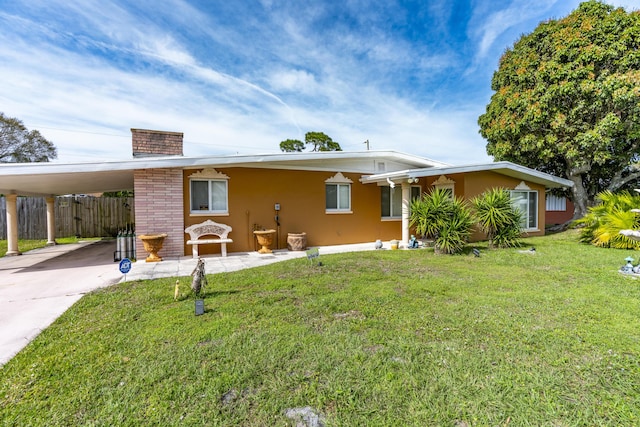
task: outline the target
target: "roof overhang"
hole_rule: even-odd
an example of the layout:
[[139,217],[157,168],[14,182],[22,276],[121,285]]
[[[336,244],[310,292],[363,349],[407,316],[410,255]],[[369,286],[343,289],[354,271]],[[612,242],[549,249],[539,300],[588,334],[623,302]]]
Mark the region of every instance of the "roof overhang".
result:
[[424,169],[413,169],[366,176],[361,178],[361,183],[385,183],[389,180],[395,183],[399,183],[405,180],[424,177],[463,173],[487,171],[492,171],[504,175],[538,184],[543,185],[547,188],[558,188],[573,187],[572,181],[509,162],[503,161],[490,163],[459,166],[453,166]]
[[63,164],[59,163],[14,163],[0,164],[0,194],[15,194],[27,196],[42,196],[66,194],[85,194],[134,189],[134,170],[175,168],[184,169],[212,167],[244,167],[299,170],[336,171],[369,174],[376,172],[376,162],[385,162],[390,170],[400,170],[409,167],[425,169],[448,166],[445,163],[393,151],[381,151],[374,150],[361,152],[313,152],[252,155],[193,157],[174,156],[156,157],[143,157],[120,161]]

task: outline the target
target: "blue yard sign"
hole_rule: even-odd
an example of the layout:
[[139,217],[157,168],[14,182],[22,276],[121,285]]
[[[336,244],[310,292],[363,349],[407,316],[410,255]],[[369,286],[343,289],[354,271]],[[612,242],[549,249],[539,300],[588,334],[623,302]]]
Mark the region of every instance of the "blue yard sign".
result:
[[132,264],[130,260],[131,259],[125,258],[121,260],[119,264],[119,271],[125,275],[125,281],[126,279],[126,275],[131,269]]

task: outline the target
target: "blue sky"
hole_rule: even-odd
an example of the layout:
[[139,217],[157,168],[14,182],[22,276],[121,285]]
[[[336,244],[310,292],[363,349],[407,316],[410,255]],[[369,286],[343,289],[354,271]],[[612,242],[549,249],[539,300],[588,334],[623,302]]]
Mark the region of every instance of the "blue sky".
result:
[[[391,149],[458,165],[491,161],[485,150],[486,143],[478,133],[477,120],[491,97],[490,81],[501,54],[523,34],[531,32],[543,20],[564,17],[579,5],[579,0],[502,0],[342,1],[215,0],[208,1],[0,0],[0,112],[21,119],[29,129],[38,129],[58,147],[58,162],[118,160],[131,158],[130,127],[184,132],[186,156],[279,153],[279,141],[290,138],[303,140],[307,131],[323,131],[349,151],[366,150],[365,139],[372,149]],[[640,9],[640,0],[608,0],[609,4],[631,10]]]

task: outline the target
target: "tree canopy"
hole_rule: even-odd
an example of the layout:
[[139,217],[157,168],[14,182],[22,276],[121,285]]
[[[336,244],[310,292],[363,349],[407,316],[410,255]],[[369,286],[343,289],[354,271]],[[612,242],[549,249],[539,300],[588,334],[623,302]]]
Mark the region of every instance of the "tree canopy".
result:
[[11,118],[6,116],[0,112],[0,163],[46,162],[57,157],[57,150],[53,143],[47,140],[36,130],[29,131],[21,121],[15,118]]
[[479,117],[480,133],[488,142],[486,152],[497,160],[508,160],[571,180],[574,184],[571,197],[576,207],[575,217],[582,217],[598,193],[604,190],[612,191],[637,184],[640,169],[640,12],[630,12],[594,0],[582,3],[567,17],[542,23],[530,34],[523,35],[502,57],[492,80],[493,94],[484,114]]
[[281,151],[286,152],[300,152],[304,151],[305,146],[303,142],[299,140],[292,139],[289,139],[285,140],[280,143],[280,147]]
[[300,152],[304,151],[305,146],[311,146],[311,151],[317,152],[318,151],[342,151],[342,150],[338,142],[332,140],[332,138],[321,132],[307,132],[305,135],[305,142],[299,141],[301,140],[289,139],[285,140],[280,143],[280,149],[284,152]]

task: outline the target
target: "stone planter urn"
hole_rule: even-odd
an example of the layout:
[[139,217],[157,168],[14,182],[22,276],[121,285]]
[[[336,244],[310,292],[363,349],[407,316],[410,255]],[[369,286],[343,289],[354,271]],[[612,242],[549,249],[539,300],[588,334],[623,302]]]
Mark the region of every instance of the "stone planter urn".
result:
[[274,236],[276,231],[272,229],[267,230],[258,230],[254,231],[254,235],[256,236],[258,243],[261,247],[258,251],[258,253],[265,254],[272,253],[270,246],[272,245]]
[[148,262],[158,262],[163,260],[157,254],[162,248],[164,240],[167,236],[166,232],[161,234],[157,234],[143,235],[138,236],[143,243],[144,248],[149,254],[145,261]]
[[307,242],[306,233],[302,232],[303,233],[288,233],[287,244],[288,250],[293,251],[302,251],[306,250],[307,246]]

